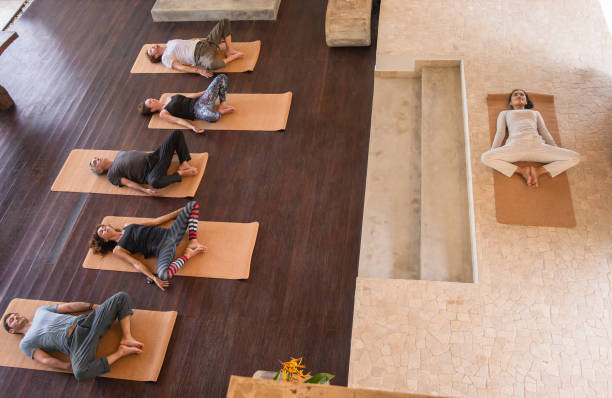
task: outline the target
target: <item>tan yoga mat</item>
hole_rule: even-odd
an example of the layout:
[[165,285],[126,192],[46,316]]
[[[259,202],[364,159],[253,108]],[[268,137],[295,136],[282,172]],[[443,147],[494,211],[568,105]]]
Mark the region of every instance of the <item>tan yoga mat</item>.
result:
[[[244,72],[249,71],[253,71],[258,59],[261,47],[261,40],[250,42],[234,42],[233,45],[237,51],[244,53],[244,57],[231,62],[223,68],[213,71],[217,73]],[[157,63],[150,62],[146,54],[146,50],[153,44],[145,44],[141,49],[130,72],[131,73],[186,73],[176,70],[167,68],[161,62]],[[216,55],[215,59],[224,59],[225,45],[226,44],[222,43],[219,50]]]
[[[214,123],[210,123],[202,120],[195,120],[193,123],[198,127],[207,130],[238,130],[261,131],[276,131],[285,129],[287,122],[292,99],[292,92],[288,92],[281,94],[227,94],[227,103],[237,108],[233,113],[222,116],[220,120]],[[166,121],[160,118],[158,113],[155,113],[150,120],[148,127],[154,129],[185,129],[185,127]],[[177,93],[166,93],[161,96],[162,103],[169,96]],[[193,94],[182,94],[188,96]]]
[[[230,279],[248,279],[250,271],[251,257],[253,252],[259,226],[259,222],[239,223],[200,221],[198,225],[198,241],[208,247],[208,251],[191,258],[179,271],[176,275],[185,276]],[[83,264],[84,268],[131,272],[139,272],[134,268],[109,252],[104,256],[94,254],[90,248]],[[125,224],[144,222],[148,218],[106,216],[101,223],[123,228]],[[147,265],[152,272],[156,274],[157,264],[157,258],[151,258],[145,259],[140,253],[134,256]],[[188,243],[187,235],[185,236],[177,249],[177,257],[182,254]],[[169,227],[174,221],[170,221],[162,226]]]
[[[494,170],[494,184],[497,221],[504,224],[510,224],[530,226],[575,227],[576,223],[567,174],[565,172],[552,179],[549,174],[542,175],[539,179],[540,187],[536,189],[529,188],[521,176],[515,174],[510,178]],[[534,93],[527,93],[534,104],[534,109],[540,112],[548,129],[558,145],[562,147],[557,122],[554,101],[554,96]],[[507,100],[509,94],[489,94],[487,99],[489,115],[490,137],[492,143],[496,132],[497,119],[500,112],[508,109]],[[535,165],[541,164],[533,162],[516,162],[515,164],[522,166],[530,164]]]
[[[119,151],[107,150],[96,150],[77,149],[72,150],[50,189],[54,191],[96,193],[118,195],[149,196],[128,187],[119,187],[112,184],[105,175],[96,175],[89,169],[89,163],[94,156],[103,157],[114,159]],[[171,197],[182,198],[194,196],[202,179],[208,158],[208,153],[191,153],[192,160],[189,162],[200,171],[194,177],[184,177],[181,182],[172,184],[164,188],[156,190],[161,197]],[[168,174],[173,173],[178,166],[178,160],[175,156]]]
[[[131,328],[133,336],[144,344],[144,349],[142,353],[123,357],[112,365],[110,372],[100,375],[101,377],[141,381],[156,381],[160,372],[177,315],[176,311],[159,312],[135,309],[131,323]],[[22,335],[5,333],[0,340],[0,366],[42,370],[69,373],[46,366],[26,356],[19,348]],[[15,298],[9,304],[4,314],[17,312],[32,320],[36,309],[41,306],[61,303],[59,302]],[[100,340],[96,358],[106,356],[117,350],[121,336],[120,324],[116,322]],[[63,360],[68,360],[68,356],[61,353],[48,353]]]

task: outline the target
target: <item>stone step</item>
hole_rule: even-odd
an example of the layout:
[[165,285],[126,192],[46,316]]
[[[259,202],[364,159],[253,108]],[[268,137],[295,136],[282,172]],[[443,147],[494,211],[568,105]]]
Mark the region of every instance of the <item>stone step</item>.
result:
[[221,0],[217,1],[205,0],[157,0],[154,5],[151,11],[154,22],[206,21],[212,21],[227,18],[231,21],[244,20],[275,20],[277,15],[281,0]]
[[362,277],[408,279],[419,279],[420,183],[420,149],[421,141],[420,80],[416,78],[393,78],[375,77],[366,183],[358,275]]
[[420,268],[421,279],[425,280],[473,282],[469,209],[465,138],[462,109],[461,78],[459,67],[425,67],[422,69],[421,106],[422,133],[421,140],[421,215]]

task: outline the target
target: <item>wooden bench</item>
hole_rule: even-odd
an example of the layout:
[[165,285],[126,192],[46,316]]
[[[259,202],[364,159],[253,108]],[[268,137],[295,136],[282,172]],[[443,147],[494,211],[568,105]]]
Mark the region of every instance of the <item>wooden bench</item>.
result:
[[[18,36],[17,32],[5,31],[0,31],[0,53],[1,55],[4,51]],[[6,110],[11,108],[14,104],[12,99],[4,87],[0,84],[0,110]]]
[[369,46],[371,43],[371,20],[372,0],[328,0],[325,25],[326,42],[329,47],[356,46]]

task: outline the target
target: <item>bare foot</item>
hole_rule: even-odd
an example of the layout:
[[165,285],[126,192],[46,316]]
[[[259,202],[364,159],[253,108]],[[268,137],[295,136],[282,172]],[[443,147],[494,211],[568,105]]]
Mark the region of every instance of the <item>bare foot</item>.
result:
[[120,345],[123,345],[129,347],[133,347],[141,349],[145,348],[143,343],[136,340],[132,337],[133,338],[124,338],[120,341]]
[[534,166],[530,166],[530,173],[532,177],[533,181],[533,183],[532,187],[535,188],[539,188],[539,183],[538,179],[539,175]]
[[235,109],[233,106],[227,105],[223,105],[223,104],[219,106],[219,111],[223,114],[229,114],[235,111]]
[[187,162],[185,160],[178,168],[178,170],[186,170],[194,167]]
[[230,50],[228,49],[226,53],[227,56],[235,56],[236,59],[244,57],[244,53],[236,51],[237,50],[232,49]]
[[532,178],[531,176],[529,167],[518,167],[516,171],[518,173],[521,175],[527,184],[527,185],[531,187],[532,185]]
[[189,247],[185,249],[185,253],[184,253],[186,257],[190,258],[196,255],[200,254],[204,252],[204,246],[202,245],[200,245],[196,247]]
[[140,348],[123,345],[119,345],[118,351],[120,352],[121,356],[125,356],[135,354],[139,354],[143,351]]
[[188,247],[188,248],[193,249],[201,249],[205,252],[209,249],[204,245],[203,245],[196,240],[194,239],[193,239],[189,242]]
[[192,167],[192,168],[189,169],[177,170],[177,172],[180,176],[184,177],[189,176],[193,176],[197,175],[198,171],[197,169]]

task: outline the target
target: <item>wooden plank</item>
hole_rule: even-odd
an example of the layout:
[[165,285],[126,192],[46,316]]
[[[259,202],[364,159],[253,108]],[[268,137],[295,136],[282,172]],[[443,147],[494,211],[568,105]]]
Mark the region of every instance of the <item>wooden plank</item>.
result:
[[17,39],[18,35],[16,32],[10,31],[0,31],[0,54],[2,54],[15,39]]

